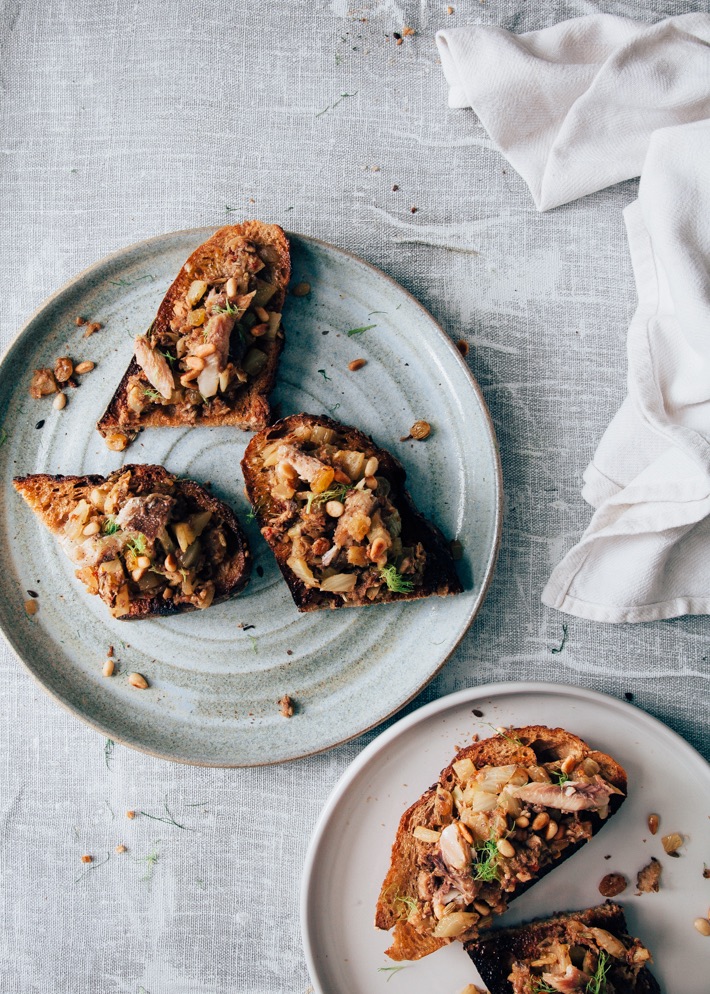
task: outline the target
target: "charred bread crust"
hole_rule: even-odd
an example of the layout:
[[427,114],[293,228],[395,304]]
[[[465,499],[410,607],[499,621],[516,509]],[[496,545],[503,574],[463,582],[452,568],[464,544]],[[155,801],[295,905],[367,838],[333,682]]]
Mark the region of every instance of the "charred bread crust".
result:
[[[577,912],[560,913],[550,918],[543,918],[512,928],[495,930],[474,941],[465,943],[465,948],[491,994],[512,994],[513,988],[508,978],[514,962],[529,963],[538,957],[541,943],[552,938],[564,941],[571,937],[569,926],[571,922],[579,922],[587,927],[604,929],[628,946],[630,937],[623,909],[616,903],[608,901],[603,905]],[[660,994],[660,987],[648,968],[644,967],[640,970],[633,989],[634,994]]]
[[385,476],[391,487],[390,496],[402,519],[402,538],[413,541],[421,542],[426,552],[426,565],[421,584],[409,593],[398,593],[387,589],[374,603],[417,600],[436,594],[442,596],[459,593],[463,590],[448,544],[439,529],[418,512],[405,486],[406,473],[401,463],[388,451],[377,446],[371,438],[355,427],[344,425],[328,417],[301,413],[280,420],[253,437],[247,447],[241,464],[245,482],[246,492],[265,538],[272,549],[299,612],[356,605],[345,603],[340,595],[308,587],[298,578],[287,564],[290,546],[271,537],[267,529],[284,513],[285,503],[272,497],[268,484],[268,474],[264,472],[262,452],[266,446],[280,439],[286,439],[293,430],[301,426],[318,426],[335,431],[342,438],[344,446],[364,453],[366,459],[374,456],[379,462],[378,475]]
[[[251,570],[251,557],[246,537],[233,510],[194,481],[178,479],[161,466],[148,464],[127,464],[106,477],[96,475],[74,476],[35,474],[13,479],[13,485],[50,531],[56,534],[61,530],[78,501],[87,497],[94,488],[116,481],[127,472],[131,472],[131,496],[142,496],[155,493],[179,493],[195,510],[208,511],[225,526],[229,537],[229,556],[220,564],[214,577],[215,593],[211,603],[217,603],[235,597],[248,583]],[[146,595],[131,600],[129,612],[121,616],[121,620],[137,620],[150,617],[166,616],[198,609],[191,604],[175,604],[160,597]]]
[[[532,762],[546,762],[578,755],[596,762],[604,779],[625,796],[627,781],[625,770],[608,755],[593,749],[577,736],[561,728],[549,728],[545,726],[526,726],[476,742],[462,749],[442,772],[437,782],[402,815],[392,848],[390,866],[382,886],[376,909],[375,924],[378,929],[393,930],[393,944],[386,952],[392,960],[417,959],[454,940],[421,934],[403,919],[404,901],[417,898],[418,848],[412,833],[416,826],[432,826],[437,788],[449,789],[456,780],[454,764],[465,759],[470,759],[475,768],[513,764],[525,766]],[[585,839],[564,849],[559,858],[541,867],[531,880],[519,882],[506,897],[506,903],[528,890],[534,883],[568,858],[584,845]],[[610,797],[608,818],[616,812],[626,797],[615,793]],[[592,822],[592,837],[606,824],[595,812],[585,812]],[[464,940],[474,935],[465,934]]]
[[[154,406],[138,415],[130,410],[127,400],[129,383],[134,376],[141,375],[141,368],[134,355],[104,414],[97,424],[97,430],[105,437],[118,431],[132,441],[142,427],[178,427],[187,424],[198,426],[234,426],[244,430],[256,431],[268,425],[271,416],[268,398],[276,380],[279,356],[285,343],[282,335],[260,344],[260,349],[267,354],[265,367],[237,394],[237,404],[231,411],[204,415],[195,407],[188,421],[176,406]],[[238,225],[224,226],[195,250],[183,266],[161,303],[151,329],[157,337],[169,327],[175,304],[187,291],[197,272],[204,272],[220,254],[229,238],[239,235],[261,246],[272,246],[278,254],[278,261],[270,264],[278,288],[268,305],[280,312],[283,308],[290,276],[290,251],[286,234],[280,226],[256,221],[247,221]]]

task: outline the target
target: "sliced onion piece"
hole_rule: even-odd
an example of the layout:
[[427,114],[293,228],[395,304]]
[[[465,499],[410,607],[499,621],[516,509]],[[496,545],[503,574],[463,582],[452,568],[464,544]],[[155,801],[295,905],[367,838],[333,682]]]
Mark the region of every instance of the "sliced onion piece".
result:
[[450,938],[458,936],[473,926],[479,919],[479,915],[472,912],[457,911],[443,917],[437,924],[434,930],[433,935],[438,938]]
[[320,585],[321,590],[328,592],[341,593],[346,593],[353,590],[357,581],[357,574],[338,573],[322,581]]

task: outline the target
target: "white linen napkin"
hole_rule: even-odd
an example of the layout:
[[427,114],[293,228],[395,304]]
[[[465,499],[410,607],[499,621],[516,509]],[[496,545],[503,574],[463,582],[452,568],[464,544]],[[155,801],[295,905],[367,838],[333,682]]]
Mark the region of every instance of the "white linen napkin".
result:
[[435,38],[448,84],[450,107],[472,107],[498,148],[528,184],[538,209],[543,211],[640,174],[650,136],[657,128],[710,117],[710,14],[692,13],[669,18],[651,25],[608,14],[579,17],[539,31],[516,35],[495,26],[471,26],[440,31]]
[[464,92],[505,155],[527,181],[541,210],[642,172],[639,198],[624,211],[639,301],[628,335],[628,396],[610,424],[585,475],[584,497],[597,509],[584,536],[555,569],[543,593],[543,603],[569,613],[604,622],[632,622],[710,612],[710,45],[710,15],[691,13],[649,27],[608,15],[595,15],[515,38],[495,27],[448,31],[438,40],[455,107],[461,105]]

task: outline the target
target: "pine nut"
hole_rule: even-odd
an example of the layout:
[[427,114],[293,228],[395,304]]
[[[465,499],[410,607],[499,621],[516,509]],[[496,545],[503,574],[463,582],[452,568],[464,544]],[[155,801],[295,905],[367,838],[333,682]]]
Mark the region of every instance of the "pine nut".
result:
[[24,602],[24,606],[27,616],[34,616],[37,612],[39,608],[38,601],[31,599],[29,599]]
[[104,677],[110,677],[113,675],[115,667],[115,661],[111,658],[107,658],[104,663],[102,672]]
[[700,917],[694,920],[694,926],[699,933],[704,936],[710,936],[710,920]]
[[564,759],[560,765],[560,768],[562,772],[568,775],[576,768],[577,764],[576,757],[570,755]]
[[84,863],[89,863],[93,862],[93,857],[90,855],[86,854],[81,856],[81,862]]
[[372,490],[376,490],[378,485],[377,480],[374,476],[365,477],[365,486]]
[[200,371],[205,368],[205,360],[201,356],[191,355],[185,358],[185,365],[190,369],[194,369]]
[[293,287],[291,291],[292,295],[296,297],[303,297],[309,294],[311,290],[311,285],[306,282],[300,282]]
[[126,816],[129,820],[133,820],[136,816],[136,812],[134,810],[130,810],[126,812]]
[[652,835],[656,835],[659,827],[660,820],[658,815],[654,813],[649,815],[648,820],[648,826],[649,830]]
[[474,841],[473,837],[467,826],[466,826],[461,822],[457,822],[457,829],[466,842],[472,845]]
[[123,854],[123,853],[127,852],[127,848],[124,844],[120,844],[115,847],[115,852],[119,854]]
[[554,839],[557,834],[559,827],[557,823],[553,820],[550,820],[545,833],[545,837],[546,841],[550,841]]
[[550,815],[546,812],[541,812],[533,819],[531,827],[533,831],[538,831],[546,827],[550,820]]
[[177,562],[173,554],[169,554],[166,558],[164,564],[166,571],[171,572],[175,572],[177,569]]
[[82,534],[85,536],[90,537],[97,534],[100,530],[100,525],[98,521],[94,520],[88,523],[84,528]]
[[149,685],[145,677],[138,673],[135,672],[128,675],[128,681],[130,685],[137,689],[147,689]]
[[367,460],[365,464],[363,474],[366,477],[374,477],[379,467],[379,463],[378,459],[374,455]]
[[193,369],[187,372],[180,377],[180,382],[183,387],[189,387],[192,383],[199,375],[199,370]]
[[524,829],[529,827],[530,823],[530,819],[524,816],[520,816],[515,819],[515,823],[518,828]]
[[193,354],[198,357],[204,358],[216,352],[216,347],[214,343],[210,342],[199,345],[193,349]]
[[269,315],[268,311],[264,308],[257,305],[254,309],[261,323],[269,323]]
[[237,280],[233,277],[227,281],[225,289],[226,295],[230,298],[234,298],[237,294]]
[[137,566],[144,569],[148,569],[151,565],[151,560],[148,556],[142,555],[136,559]]
[[474,907],[480,915],[486,916],[490,914],[490,908],[485,902],[481,901],[474,901]]
[[356,371],[362,368],[367,364],[367,360],[363,358],[359,358],[351,361],[348,365],[348,369],[351,371]]
[[62,410],[66,406],[67,400],[66,396],[63,392],[59,392],[53,401],[53,407],[57,410]]
[[498,840],[497,845],[498,852],[503,856],[507,858],[512,858],[515,854],[515,847],[505,838]]
[[131,575],[134,582],[138,583],[146,572],[145,568],[136,568],[131,571]]
[[351,481],[350,477],[342,470],[336,466],[334,476],[334,481],[346,485],[350,485]]
[[327,514],[332,517],[338,518],[343,514],[345,509],[343,504],[339,501],[335,500],[331,500],[326,503],[325,508]]
[[83,361],[74,366],[74,372],[80,375],[89,372],[95,368],[95,364],[90,361]]
[[250,329],[252,336],[257,337],[261,337],[268,331],[269,327],[268,323],[261,323],[256,325],[255,325]]

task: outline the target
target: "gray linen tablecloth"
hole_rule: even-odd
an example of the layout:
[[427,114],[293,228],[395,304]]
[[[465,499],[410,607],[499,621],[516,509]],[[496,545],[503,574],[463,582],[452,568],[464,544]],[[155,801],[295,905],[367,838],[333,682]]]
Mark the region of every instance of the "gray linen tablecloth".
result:
[[[464,687],[500,680],[550,679],[628,696],[703,749],[707,718],[708,624],[702,616],[621,628],[584,622],[544,609],[538,597],[549,572],[587,524],[591,513],[580,497],[581,474],[624,392],[625,332],[636,301],[621,211],[637,194],[633,180],[540,216],[525,186],[495,150],[472,112],[446,110],[446,88],[432,37],[439,27],[481,22],[526,32],[585,12],[606,11],[652,20],[709,6],[700,2],[604,3],[452,0],[453,15],[442,0],[289,1],[280,3],[71,0],[5,0],[0,25],[2,237],[0,340],[3,348],[39,302],[84,267],[126,244],[163,232],[256,216],[348,248],[384,270],[416,295],[454,338],[470,342],[469,365],[481,384],[500,440],[506,491],[505,523],[497,573],[483,610],[454,657],[411,707]],[[0,797],[3,930],[0,947],[1,994],[201,994],[307,992],[298,919],[299,875],[311,828],[333,784],[375,732],[324,755],[277,768],[225,771],[181,767],[118,747],[105,756],[103,739],[57,706],[34,684],[4,644],[0,647]],[[92,852],[99,863],[119,840],[131,846],[126,858],[81,873],[80,853]],[[162,814],[163,798],[190,832],[144,817],[127,822],[127,808]],[[398,46],[394,37],[406,24],[417,30]]]

